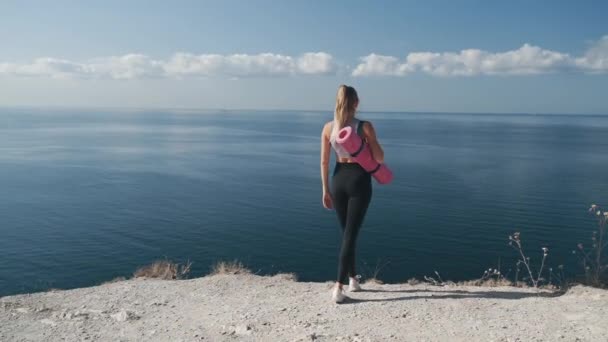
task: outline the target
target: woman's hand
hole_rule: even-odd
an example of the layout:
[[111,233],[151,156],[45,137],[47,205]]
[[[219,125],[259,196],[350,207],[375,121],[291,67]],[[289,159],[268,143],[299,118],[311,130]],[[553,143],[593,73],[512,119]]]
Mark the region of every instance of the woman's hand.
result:
[[326,191],[324,191],[323,194],[322,201],[324,208],[328,209],[329,210],[333,209],[333,204],[330,192]]

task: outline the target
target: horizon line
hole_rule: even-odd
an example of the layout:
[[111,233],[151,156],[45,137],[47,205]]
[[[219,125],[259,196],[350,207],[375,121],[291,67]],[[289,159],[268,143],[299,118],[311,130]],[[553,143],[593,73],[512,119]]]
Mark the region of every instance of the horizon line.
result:
[[[92,106],[70,105],[0,105],[0,109],[54,109],[77,110],[99,110],[134,111],[158,110],[177,111],[206,111],[229,112],[246,111],[259,112],[263,111],[276,112],[284,111],[289,112],[333,112],[333,109],[300,109],[278,108],[222,108],[200,107],[182,107],[126,106]],[[491,111],[472,111],[468,112],[462,111],[441,111],[409,110],[396,110],[392,109],[386,110],[380,110],[375,109],[371,110],[360,110],[359,113],[368,113],[377,114],[381,113],[388,114],[462,114],[485,115],[528,115],[533,116],[537,115],[550,116],[608,116],[608,113],[596,113],[586,112],[576,113],[564,112],[560,113],[554,112],[513,112]]]

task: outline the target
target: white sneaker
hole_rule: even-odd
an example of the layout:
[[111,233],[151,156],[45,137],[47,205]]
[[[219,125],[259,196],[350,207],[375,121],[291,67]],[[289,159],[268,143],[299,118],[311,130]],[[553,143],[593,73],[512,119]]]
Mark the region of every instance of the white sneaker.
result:
[[343,289],[342,289],[337,286],[335,286],[332,293],[332,299],[335,303],[339,303],[343,302],[346,297],[343,292]]
[[357,292],[362,290],[359,283],[357,279],[353,278],[349,278],[349,284],[348,291],[351,292]]

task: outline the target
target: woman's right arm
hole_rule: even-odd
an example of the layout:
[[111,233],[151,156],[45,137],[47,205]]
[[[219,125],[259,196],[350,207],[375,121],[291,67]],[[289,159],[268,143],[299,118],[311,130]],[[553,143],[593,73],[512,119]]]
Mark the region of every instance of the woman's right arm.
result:
[[366,121],[363,125],[362,129],[373,157],[373,159],[379,163],[384,163],[384,153],[382,148],[376,136],[375,130],[371,123]]

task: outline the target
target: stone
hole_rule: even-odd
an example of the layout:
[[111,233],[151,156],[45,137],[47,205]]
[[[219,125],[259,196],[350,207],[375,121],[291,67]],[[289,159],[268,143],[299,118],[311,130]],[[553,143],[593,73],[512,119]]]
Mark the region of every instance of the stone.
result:
[[40,320],[41,323],[47,325],[54,326],[58,325],[53,320],[47,319],[44,319]]
[[139,318],[137,315],[132,312],[123,309],[117,313],[111,315],[112,318],[119,322],[123,322],[131,320],[134,320]]
[[249,325],[237,325],[234,330],[235,334],[240,335],[249,335],[252,333],[251,328]]

